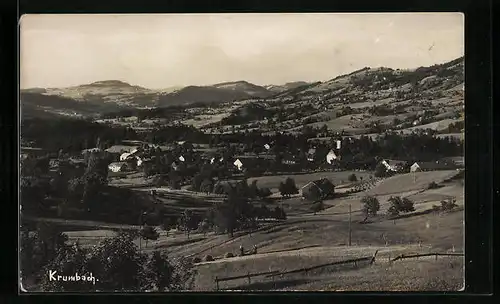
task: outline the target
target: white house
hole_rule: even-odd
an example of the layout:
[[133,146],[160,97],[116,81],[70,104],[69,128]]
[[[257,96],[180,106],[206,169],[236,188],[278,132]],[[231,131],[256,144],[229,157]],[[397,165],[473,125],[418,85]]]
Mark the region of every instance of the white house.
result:
[[233,164],[239,169],[237,170],[242,170],[243,164],[238,158]]
[[140,167],[143,163],[143,159],[137,156],[135,157],[137,162],[137,167]]
[[418,163],[415,162],[410,168],[410,172],[416,172],[421,171],[421,169]]
[[337,157],[333,150],[329,150],[331,151],[327,154],[326,159],[326,160],[328,164],[332,164],[335,159],[336,161]]
[[181,155],[180,157],[179,155],[179,160],[183,162],[185,161],[185,158]]
[[108,169],[113,172],[118,172],[126,170],[127,166],[128,165],[124,162],[113,162],[108,165]]
[[264,147],[267,151],[268,150],[270,149],[270,145],[269,144],[265,144]]

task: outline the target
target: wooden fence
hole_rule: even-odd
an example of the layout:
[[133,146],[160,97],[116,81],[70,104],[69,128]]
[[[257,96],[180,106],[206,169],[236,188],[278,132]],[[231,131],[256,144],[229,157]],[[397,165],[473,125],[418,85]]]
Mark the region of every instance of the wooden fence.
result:
[[251,284],[251,279],[252,277],[263,276],[269,276],[274,274],[278,274],[281,272],[277,271],[267,271],[269,272],[254,273],[252,274],[249,272],[245,275],[234,276],[230,277],[226,277],[220,278],[216,276],[215,278],[216,290],[219,290],[219,282],[236,280],[238,279],[247,278],[248,282],[248,284]]
[[407,255],[403,254],[398,256],[391,260],[393,262],[399,260],[407,259],[412,258],[417,258],[421,257],[434,256],[436,261],[439,255],[440,256],[464,256],[464,253],[427,253],[425,254],[417,254]]
[[274,277],[279,276],[290,274],[297,273],[305,272],[306,273],[312,270],[318,269],[330,266],[342,265],[349,264],[353,264],[356,268],[360,262],[369,262],[371,265],[375,260],[375,258],[378,252],[378,249],[373,256],[364,257],[346,260],[317,265],[311,267],[303,268],[287,271],[273,271],[257,273],[252,274],[250,272],[245,275],[234,276],[230,277],[215,277],[215,286],[216,290],[219,290],[219,282],[237,280],[237,279],[248,278],[248,284],[251,284],[251,277],[264,276],[267,278],[272,278],[274,281]]
[[[274,280],[275,277],[284,275],[289,274],[307,272],[318,269],[326,267],[339,265],[352,264],[356,267],[363,262],[369,262],[370,265],[374,263],[378,252],[378,249],[373,256],[362,257],[340,261],[317,265],[311,267],[296,269],[288,271],[273,271],[257,273],[253,273],[253,274],[249,272],[245,275],[234,276],[230,277],[215,277],[215,286],[216,290],[219,290],[219,282],[229,281],[246,278],[248,279],[248,284],[251,284],[251,277],[263,276],[267,278],[271,278]],[[424,254],[414,254],[408,255],[402,254],[391,260],[390,258],[388,260],[392,262],[405,259],[432,256],[437,260],[438,256],[464,256],[464,253],[428,253]]]

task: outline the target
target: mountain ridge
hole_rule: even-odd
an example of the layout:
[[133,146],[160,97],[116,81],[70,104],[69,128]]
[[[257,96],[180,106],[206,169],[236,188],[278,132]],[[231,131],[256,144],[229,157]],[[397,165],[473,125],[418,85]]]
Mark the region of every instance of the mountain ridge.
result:
[[415,82],[423,81],[437,75],[456,74],[464,64],[463,56],[447,62],[426,67],[421,67],[411,70],[402,70],[379,67],[375,68],[366,67],[346,74],[337,76],[327,81],[310,83],[303,81],[289,82],[282,85],[269,85],[261,86],[243,80],[223,82],[205,86],[192,85],[184,87],[174,87],[170,89],[154,90],[135,85],[119,80],[102,80],[82,85],[64,88],[30,88],[21,90],[22,105],[28,104],[34,109],[43,106],[47,112],[52,107],[56,110],[81,111],[86,115],[94,111],[109,111],[127,108],[160,107],[175,105],[184,105],[198,103],[221,103],[249,99],[285,98],[296,96],[315,94],[334,93],[339,90],[368,90],[373,89],[373,83],[388,88],[402,86]]

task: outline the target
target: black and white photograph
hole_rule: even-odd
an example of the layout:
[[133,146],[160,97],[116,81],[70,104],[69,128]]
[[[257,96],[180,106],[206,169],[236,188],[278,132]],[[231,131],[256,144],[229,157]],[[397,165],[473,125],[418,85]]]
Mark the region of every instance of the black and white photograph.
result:
[[463,13],[269,13],[181,14],[25,14],[19,21],[19,288],[21,292],[168,292],[283,291],[375,292],[460,291],[464,289],[465,242],[464,79],[464,17]]

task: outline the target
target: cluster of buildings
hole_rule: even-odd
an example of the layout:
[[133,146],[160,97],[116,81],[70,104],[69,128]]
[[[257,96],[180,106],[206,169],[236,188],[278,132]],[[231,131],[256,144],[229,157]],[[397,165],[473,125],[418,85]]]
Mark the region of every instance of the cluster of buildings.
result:
[[415,162],[410,165],[407,161],[397,160],[391,160],[385,159],[381,161],[381,164],[384,165],[387,171],[394,172],[404,172],[409,166],[409,172],[433,171],[442,170],[453,170],[457,169],[464,168],[465,164],[464,157],[449,157],[431,162]]

